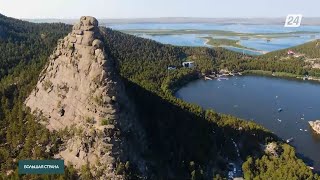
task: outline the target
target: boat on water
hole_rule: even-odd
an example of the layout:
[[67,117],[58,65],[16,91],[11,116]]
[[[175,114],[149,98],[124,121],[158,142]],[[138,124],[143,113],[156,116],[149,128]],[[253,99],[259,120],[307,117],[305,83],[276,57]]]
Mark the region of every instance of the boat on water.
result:
[[284,109],[280,108],[279,107],[278,112],[282,112],[283,110]]
[[292,142],[294,138],[290,138],[285,141],[288,143]]

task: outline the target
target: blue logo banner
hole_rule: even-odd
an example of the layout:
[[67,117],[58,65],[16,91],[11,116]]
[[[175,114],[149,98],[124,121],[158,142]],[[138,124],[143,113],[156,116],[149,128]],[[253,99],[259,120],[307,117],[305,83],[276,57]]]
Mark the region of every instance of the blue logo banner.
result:
[[64,160],[21,160],[19,161],[18,172],[20,174],[64,174]]

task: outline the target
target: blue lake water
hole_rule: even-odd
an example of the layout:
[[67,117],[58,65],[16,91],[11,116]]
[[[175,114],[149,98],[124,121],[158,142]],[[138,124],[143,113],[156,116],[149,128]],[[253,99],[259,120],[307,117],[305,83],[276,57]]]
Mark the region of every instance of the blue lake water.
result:
[[[239,39],[241,45],[249,48],[253,48],[261,51],[268,52],[287,48],[298,45],[320,38],[320,26],[302,26],[298,28],[286,28],[281,25],[254,25],[232,24],[216,24],[194,23],[166,24],[168,23],[139,23],[137,24],[112,24],[108,26],[112,28],[118,30],[135,30],[139,29],[144,30],[184,30],[188,29],[203,30],[217,30],[230,31],[242,33],[266,33],[270,34],[275,33],[282,33],[303,31],[308,32],[316,32],[315,36],[311,36],[310,34],[297,34],[290,37],[282,38],[275,38],[268,42],[266,39],[260,38],[254,38],[246,40],[240,40],[241,37],[212,37],[216,38]],[[190,34],[168,35],[157,35],[135,34],[135,35],[146,38],[154,40],[166,44],[170,44],[180,46],[205,46],[205,40],[201,38],[209,35],[205,34]],[[238,48],[230,47],[225,47],[228,49],[253,55],[258,55],[262,53],[249,50],[248,49],[244,50]]]
[[107,25],[110,27],[118,30],[139,29],[143,29],[156,30],[158,29],[163,30],[167,29],[178,30],[190,29],[203,30],[216,30],[231,31],[245,33],[270,33],[293,32],[301,31],[316,32],[320,32],[320,27],[318,26],[303,26],[296,28],[286,28],[282,26],[284,25],[256,25],[234,24],[221,24],[199,23],[133,23],[131,24],[113,24]]
[[[283,79],[271,77],[253,76],[242,76],[240,77],[233,77],[228,80],[219,81],[215,80],[210,81],[200,80],[195,81],[188,84],[176,93],[176,97],[180,98],[188,102],[197,104],[206,109],[210,108],[222,113],[234,115],[234,116],[254,121],[262,125],[276,134],[284,140],[294,137],[294,141],[291,144],[295,147],[297,152],[303,156],[306,162],[314,166],[319,172],[320,168],[320,136],[315,134],[309,125],[308,121],[320,120],[320,83],[313,83],[309,81],[301,81],[289,79]],[[283,111],[279,113],[277,109],[282,107]]]
[[207,45],[205,45],[205,39],[204,39],[200,37],[205,37],[206,35],[185,34],[183,35],[161,35],[157,36],[142,34],[136,34],[136,36],[154,40],[160,42],[164,44],[168,44],[180,46],[205,46],[210,47]]

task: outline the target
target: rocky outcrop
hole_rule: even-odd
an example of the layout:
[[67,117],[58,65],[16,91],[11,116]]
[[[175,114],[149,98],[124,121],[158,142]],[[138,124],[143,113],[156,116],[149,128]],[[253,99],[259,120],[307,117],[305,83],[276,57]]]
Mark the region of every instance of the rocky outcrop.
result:
[[315,120],[317,121],[309,121],[309,123],[313,130],[318,134],[320,134],[320,120]]
[[266,145],[264,150],[266,154],[268,154],[272,155],[276,157],[279,157],[280,153],[279,150],[280,152],[279,148],[280,149],[277,143],[276,142],[273,142],[269,143]]
[[[125,93],[124,88],[118,76],[113,69],[113,61],[107,55],[104,48],[103,38],[98,27],[98,21],[92,17],[82,17],[79,23],[75,24],[71,33],[66,37],[58,42],[58,46],[50,57],[48,65],[42,72],[36,87],[26,101],[26,105],[30,108],[32,112],[40,117],[45,117],[46,121],[41,121],[50,131],[59,131],[64,130],[68,132],[68,138],[63,138],[63,145],[60,149],[60,152],[54,157],[64,159],[66,163],[68,162],[78,169],[85,165],[89,165],[94,175],[98,176],[102,179],[122,179],[122,176],[115,175],[115,170],[117,163],[122,162],[131,161],[135,162],[142,173],[146,169],[144,162],[139,156],[139,152],[144,151],[141,149],[137,150],[136,147],[143,144],[144,134],[135,119],[134,110],[129,101]],[[130,132],[131,134],[130,139],[124,137],[124,135]],[[131,143],[137,143],[135,148]],[[49,146],[47,151],[51,151]]]

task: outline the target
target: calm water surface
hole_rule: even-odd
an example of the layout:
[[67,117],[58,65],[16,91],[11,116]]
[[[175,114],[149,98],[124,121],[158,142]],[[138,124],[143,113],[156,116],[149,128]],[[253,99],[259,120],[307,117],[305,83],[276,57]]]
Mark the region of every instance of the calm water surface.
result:
[[[185,30],[189,29],[200,30],[217,30],[230,31],[242,33],[265,33],[269,34],[278,33],[285,33],[292,32],[292,33],[300,31],[309,32],[317,32],[314,37],[307,33],[303,34],[299,34],[291,37],[279,38],[272,39],[268,43],[267,40],[262,38],[253,38],[246,40],[240,40],[241,38],[236,36],[230,37],[226,37],[216,36],[212,38],[220,38],[235,39],[240,41],[240,44],[244,46],[249,48],[253,48],[258,50],[268,52],[287,48],[305,43],[311,41],[315,39],[320,38],[320,26],[303,26],[296,28],[286,28],[281,25],[255,25],[233,24],[221,24],[199,23],[135,23],[131,24],[111,24],[107,26],[117,30],[140,30]],[[154,40],[166,44],[170,44],[180,46],[207,46],[204,39],[200,38],[202,37],[209,36],[205,34],[194,34],[164,35],[156,35],[138,34],[134,35]],[[262,54],[256,51],[246,50],[233,47],[225,47],[228,49],[239,52],[243,52],[247,54],[253,55],[257,55]]]
[[[301,81],[269,77],[253,76],[242,76],[240,77],[233,77],[228,80],[219,81],[215,80],[210,81],[198,80],[190,83],[179,90],[176,94],[177,97],[191,103],[195,103],[207,109],[212,108],[218,112],[222,113],[231,114],[238,117],[246,119],[251,119],[269,129],[283,139],[294,138],[294,140],[291,144],[296,147],[296,151],[303,156],[306,162],[314,166],[319,172],[320,168],[320,137],[314,134],[307,121],[312,121],[320,119],[320,84],[307,81]],[[283,111],[279,113],[277,109],[282,107]]]

